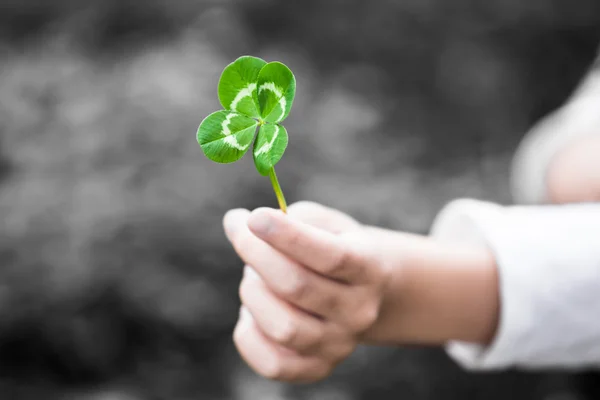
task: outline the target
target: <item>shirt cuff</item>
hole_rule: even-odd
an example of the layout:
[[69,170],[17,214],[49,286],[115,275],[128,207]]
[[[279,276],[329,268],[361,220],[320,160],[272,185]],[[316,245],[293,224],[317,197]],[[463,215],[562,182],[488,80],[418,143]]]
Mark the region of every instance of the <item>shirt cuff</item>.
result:
[[529,368],[551,367],[576,368],[600,365],[600,320],[594,317],[600,313],[600,300],[597,296],[600,279],[598,274],[600,255],[600,204],[587,204],[563,206],[516,206],[506,207],[492,203],[468,199],[459,199],[448,204],[437,216],[430,233],[438,240],[451,243],[467,242],[485,245],[492,251],[498,268],[500,301],[500,312],[498,329],[490,345],[484,346],[460,342],[449,342],[446,347],[448,354],[464,368],[480,370],[503,369],[510,367]]
[[[459,199],[450,203],[440,211],[433,224],[431,231],[431,236],[444,242],[462,243],[466,242],[490,246],[485,231],[487,226],[499,226],[502,222],[504,213],[502,207],[498,205],[469,199]],[[518,333],[513,331],[516,326],[512,324],[506,324],[506,314],[512,309],[511,304],[502,304],[499,326],[492,344],[486,347],[469,343],[454,341],[447,344],[446,349],[448,354],[463,367],[469,369],[480,369],[499,368],[509,365],[511,357],[509,344]]]

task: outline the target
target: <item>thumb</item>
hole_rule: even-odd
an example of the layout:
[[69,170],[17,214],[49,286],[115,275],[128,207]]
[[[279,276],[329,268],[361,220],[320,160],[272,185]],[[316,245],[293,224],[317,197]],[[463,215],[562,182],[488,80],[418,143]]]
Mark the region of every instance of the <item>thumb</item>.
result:
[[361,226],[360,223],[348,215],[338,210],[314,202],[306,201],[301,201],[288,206],[288,213],[289,217],[321,229],[337,234],[343,233],[352,230],[357,229]]

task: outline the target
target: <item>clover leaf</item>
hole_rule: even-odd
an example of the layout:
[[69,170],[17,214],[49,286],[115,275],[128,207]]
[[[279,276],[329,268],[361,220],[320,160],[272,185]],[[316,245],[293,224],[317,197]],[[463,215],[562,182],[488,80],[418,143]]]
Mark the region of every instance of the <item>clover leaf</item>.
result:
[[258,76],[261,70],[267,63],[263,60],[258,58],[247,56],[243,56],[227,66],[224,70],[219,81],[218,88],[218,94],[220,102],[224,109],[235,111],[254,118],[259,118],[260,114],[256,98]]
[[258,125],[257,121],[244,115],[231,111],[226,111],[222,110],[211,114],[203,120],[198,130],[197,139],[205,153],[207,157],[213,161],[221,163],[231,163],[241,159],[251,145],[255,135],[255,130]]
[[274,124],[263,124],[260,128],[256,139],[254,143],[253,156],[256,168],[263,175],[268,175],[270,170],[277,164],[282,157],[288,142],[288,137],[286,129],[282,125]]
[[242,56],[227,66],[223,71],[218,84],[218,94],[219,100],[224,109],[211,114],[202,121],[197,132],[197,140],[205,156],[216,163],[232,163],[242,158],[254,141],[253,156],[256,169],[262,176],[269,176],[278,200],[280,208],[285,212],[287,207],[274,168],[283,156],[288,143],[287,129],[280,123],[288,117],[295,97],[296,81],[292,71],[281,62],[267,62],[259,58],[248,56]]
[[262,118],[268,122],[273,122],[277,123],[283,121],[288,115],[291,109],[295,94],[296,84],[294,76],[290,70],[284,64],[277,62],[273,62],[264,66],[259,72],[257,86],[258,102]]

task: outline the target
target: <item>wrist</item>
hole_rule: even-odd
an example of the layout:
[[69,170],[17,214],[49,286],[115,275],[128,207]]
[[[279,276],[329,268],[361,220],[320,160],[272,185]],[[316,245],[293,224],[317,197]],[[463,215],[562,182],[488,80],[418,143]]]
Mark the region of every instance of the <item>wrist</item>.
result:
[[402,274],[407,328],[411,326],[409,341],[440,345],[450,341],[462,341],[485,345],[491,342],[496,332],[499,316],[499,292],[498,273],[493,257],[487,249],[479,247],[447,248],[443,249],[439,246],[439,258],[433,259],[430,265],[410,264]]
[[493,256],[488,249],[478,246],[447,246],[425,237],[392,232],[385,234],[379,231],[382,256],[390,263],[390,275],[383,297],[380,316],[374,326],[364,336],[364,342],[376,344],[417,344],[440,345],[452,340],[457,340],[485,344],[489,343],[493,338],[498,324],[499,306],[499,294],[497,270]]

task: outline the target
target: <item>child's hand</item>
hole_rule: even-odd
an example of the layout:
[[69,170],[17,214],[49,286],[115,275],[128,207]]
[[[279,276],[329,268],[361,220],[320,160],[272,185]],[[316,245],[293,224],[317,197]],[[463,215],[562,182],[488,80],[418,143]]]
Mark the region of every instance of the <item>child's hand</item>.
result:
[[372,246],[368,246],[368,236],[357,222],[344,214],[313,203],[302,202],[291,206],[287,215],[272,209],[258,209],[251,213],[246,210],[232,210],[224,218],[225,231],[236,251],[246,264],[240,288],[240,294],[243,305],[234,334],[234,341],[242,357],[258,373],[268,378],[296,382],[308,382],[322,379],[330,374],[334,366],[352,353],[362,333],[369,329],[378,318],[385,286],[389,274]]

